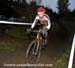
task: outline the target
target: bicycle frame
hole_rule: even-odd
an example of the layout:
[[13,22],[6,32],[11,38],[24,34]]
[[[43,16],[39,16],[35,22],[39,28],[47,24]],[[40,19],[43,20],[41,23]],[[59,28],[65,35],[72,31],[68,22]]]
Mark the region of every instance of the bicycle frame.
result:
[[[41,29],[45,28],[44,27],[44,24],[41,24],[40,27],[41,27],[40,30],[34,30],[28,29],[30,30],[27,29],[29,34],[35,32],[33,33],[37,33],[36,36],[36,38],[29,44],[26,54],[26,59],[30,60],[28,58],[29,56],[32,61],[33,59],[35,58],[31,59],[31,56],[36,58],[36,61],[34,62],[38,62],[40,55],[42,44],[43,41],[45,45],[45,40],[41,33]],[[33,53],[34,53],[34,54],[33,55]]]
[[[31,50],[32,49],[32,52],[35,48],[36,47],[36,52],[33,53],[35,53],[38,54],[37,58],[36,58],[36,62],[38,62],[38,60],[40,56],[40,53],[41,51],[40,51],[41,50],[41,44],[40,43],[41,43],[40,38],[39,36],[41,36],[39,35],[40,33],[39,33],[39,30],[33,30],[32,32],[36,32],[37,33],[36,39],[33,40],[29,45],[28,49],[27,49],[27,52],[26,52],[26,59],[28,59],[29,54],[30,54]],[[36,57],[36,55],[35,56]],[[37,45],[36,44],[37,44]],[[33,47],[33,48],[32,48]],[[39,52],[38,51],[39,51]]]

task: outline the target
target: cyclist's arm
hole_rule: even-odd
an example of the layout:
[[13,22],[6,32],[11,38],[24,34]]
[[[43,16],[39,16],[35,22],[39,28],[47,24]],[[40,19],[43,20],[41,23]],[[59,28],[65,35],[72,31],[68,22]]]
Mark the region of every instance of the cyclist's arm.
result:
[[38,16],[37,16],[34,21],[32,25],[31,24],[31,29],[33,29],[37,23],[39,19],[38,20]]
[[45,17],[46,21],[47,21],[48,25],[46,28],[49,30],[51,27],[51,23],[50,19],[49,19]]

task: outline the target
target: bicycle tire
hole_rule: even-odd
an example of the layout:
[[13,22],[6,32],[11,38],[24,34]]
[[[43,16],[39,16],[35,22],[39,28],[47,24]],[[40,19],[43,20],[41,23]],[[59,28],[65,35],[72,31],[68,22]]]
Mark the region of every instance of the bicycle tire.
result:
[[[34,40],[30,43],[26,53],[26,59],[29,59],[30,53],[30,51],[31,53],[34,48],[36,42],[37,44],[38,48],[37,46],[38,50],[38,54],[36,60],[37,63],[40,56],[40,54],[41,50],[40,52],[41,48],[39,42],[36,38],[35,40]],[[36,56],[35,55],[35,57],[36,57]]]

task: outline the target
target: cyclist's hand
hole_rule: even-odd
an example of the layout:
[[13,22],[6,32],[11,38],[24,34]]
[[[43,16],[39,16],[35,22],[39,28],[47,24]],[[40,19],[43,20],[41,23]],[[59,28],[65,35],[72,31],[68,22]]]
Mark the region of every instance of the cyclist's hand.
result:
[[30,28],[28,29],[27,30],[27,34],[30,34],[32,29]]

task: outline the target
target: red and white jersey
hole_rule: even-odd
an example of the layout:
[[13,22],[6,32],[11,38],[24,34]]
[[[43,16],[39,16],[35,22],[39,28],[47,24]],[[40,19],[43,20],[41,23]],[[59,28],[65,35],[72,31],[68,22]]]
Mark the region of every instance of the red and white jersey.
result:
[[51,26],[51,22],[49,18],[47,18],[44,14],[43,18],[41,18],[38,16],[37,15],[32,25],[31,26],[32,30],[38,22],[39,20],[40,22],[43,21],[43,23],[47,24],[47,27],[45,27],[49,30]]

